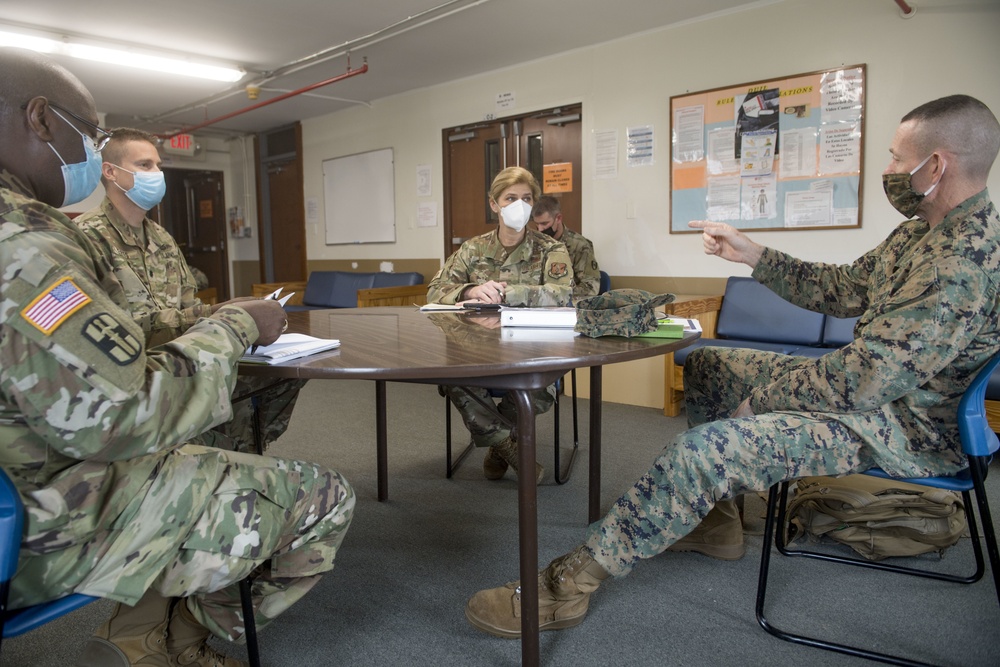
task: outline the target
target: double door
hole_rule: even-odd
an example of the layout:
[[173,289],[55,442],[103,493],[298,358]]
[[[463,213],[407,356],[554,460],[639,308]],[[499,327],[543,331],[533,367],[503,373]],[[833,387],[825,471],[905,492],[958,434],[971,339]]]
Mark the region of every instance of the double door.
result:
[[[497,173],[508,166],[521,166],[532,172],[545,194],[551,194],[559,200],[565,226],[581,232],[581,193],[581,105],[572,105],[522,115],[443,129],[444,159],[444,256],[449,257],[467,239],[495,229],[500,220],[488,204],[490,184]],[[552,178],[557,172],[560,178]]]

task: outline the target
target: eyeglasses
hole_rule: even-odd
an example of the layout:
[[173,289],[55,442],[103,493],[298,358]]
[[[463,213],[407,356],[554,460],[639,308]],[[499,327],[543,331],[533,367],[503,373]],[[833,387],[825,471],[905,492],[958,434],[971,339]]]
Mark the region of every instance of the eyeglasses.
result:
[[[95,149],[99,152],[105,147],[112,137],[113,133],[83,118],[79,115],[62,106],[48,100],[49,106],[65,113],[92,130],[99,135],[95,142]],[[27,108],[27,104],[23,104],[22,110]]]

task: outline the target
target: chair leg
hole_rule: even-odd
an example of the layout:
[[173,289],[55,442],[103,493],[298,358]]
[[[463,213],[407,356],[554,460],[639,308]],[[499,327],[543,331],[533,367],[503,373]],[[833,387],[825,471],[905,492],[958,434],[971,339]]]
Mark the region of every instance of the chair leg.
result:
[[251,578],[247,577],[240,581],[239,585],[245,632],[246,643],[250,667],[260,667],[259,649],[258,645],[250,579]]
[[445,399],[446,450],[446,478],[451,479],[454,473],[462,462],[471,452],[475,444],[471,442],[453,461],[452,452],[452,423],[451,412],[452,403],[450,398],[447,394],[442,392]]
[[[803,556],[836,562],[866,565],[847,558],[830,556],[826,554],[787,549],[787,537],[784,533],[787,520],[785,513],[788,489],[788,481],[771,487],[769,491],[755,609],[756,618],[761,627],[770,634],[782,640],[883,663],[913,667],[926,667],[930,664],[897,656],[870,651],[856,647],[845,645],[787,632],[774,626],[765,616],[764,609],[772,540],[779,553],[792,556]],[[923,571],[906,568],[879,567],[874,569],[882,569],[920,576],[926,576]],[[986,528],[984,517],[984,531],[987,535],[987,546],[997,547],[991,524]],[[988,504],[984,502],[985,496],[980,494],[977,487],[977,498],[980,502],[980,511],[984,516],[989,514]],[[974,516],[970,515],[971,532],[975,541]],[[994,570],[994,578],[1000,572],[999,568]],[[954,579],[959,583],[970,583],[960,579]],[[1000,600],[1000,585],[998,585],[998,600]]]
[[553,406],[554,412],[554,478],[557,484],[561,485],[566,483],[570,478],[579,447],[576,374],[576,370],[572,369],[571,373],[572,389],[573,393],[572,400],[573,428],[573,445],[569,461],[564,472],[561,467],[560,460],[560,411],[559,392],[557,387],[555,402]]
[[[998,546],[995,530],[985,488],[985,478],[988,467],[988,459],[984,457],[970,457],[970,469],[982,526],[982,530],[990,563],[999,604],[1000,604],[1000,550]],[[975,532],[974,521],[970,519],[971,534],[978,545],[978,537]],[[971,516],[972,512],[966,512]]]

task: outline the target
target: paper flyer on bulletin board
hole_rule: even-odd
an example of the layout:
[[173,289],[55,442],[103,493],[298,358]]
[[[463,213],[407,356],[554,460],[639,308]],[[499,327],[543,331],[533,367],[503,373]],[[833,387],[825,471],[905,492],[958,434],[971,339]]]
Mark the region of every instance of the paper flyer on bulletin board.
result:
[[760,230],[860,227],[866,65],[858,65],[670,97],[671,133],[670,233],[699,233],[686,225],[691,220],[723,221],[738,228]]

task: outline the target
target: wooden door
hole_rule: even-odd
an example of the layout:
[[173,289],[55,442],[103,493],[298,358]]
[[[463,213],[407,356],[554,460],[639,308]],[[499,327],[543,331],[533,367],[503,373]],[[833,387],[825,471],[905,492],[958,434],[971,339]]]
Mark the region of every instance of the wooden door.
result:
[[445,130],[444,135],[445,166],[444,237],[445,258],[449,256],[460,247],[465,240],[495,229],[499,220],[488,204],[489,185],[498,172],[504,168],[504,152],[510,148],[504,142],[501,122],[474,127]]
[[581,231],[582,205],[582,169],[581,104],[443,130],[444,168],[444,256],[449,257],[467,239],[494,229],[499,220],[488,204],[489,186],[497,173],[505,167],[518,165],[527,168],[543,186],[544,165],[558,163],[571,163],[573,171],[571,191],[552,194],[559,199],[565,223],[574,231]]
[[302,179],[297,159],[268,164],[268,188],[270,207],[270,239],[266,242],[270,252],[273,269],[273,279],[269,282],[280,282],[302,280],[306,278],[305,262],[306,254],[305,226],[302,184]]
[[222,172],[168,168],[164,170],[167,192],[158,210],[161,224],[175,238],[189,265],[203,271],[208,278],[210,287],[216,288],[219,300],[224,301],[230,298],[228,251],[226,241],[227,227]]
[[[582,157],[581,106],[560,108],[523,118],[521,132],[516,139],[519,143],[521,160],[520,165],[532,172],[542,188],[543,194],[550,194],[559,200],[565,226],[577,232],[582,232],[582,192]],[[569,164],[572,170],[571,189],[567,192],[547,192],[544,177],[544,165]]]
[[261,213],[259,240],[261,263],[260,282],[283,282],[304,280],[308,278],[302,171],[302,141],[300,123],[260,133],[255,144],[255,155],[258,168],[257,173],[258,209]]

